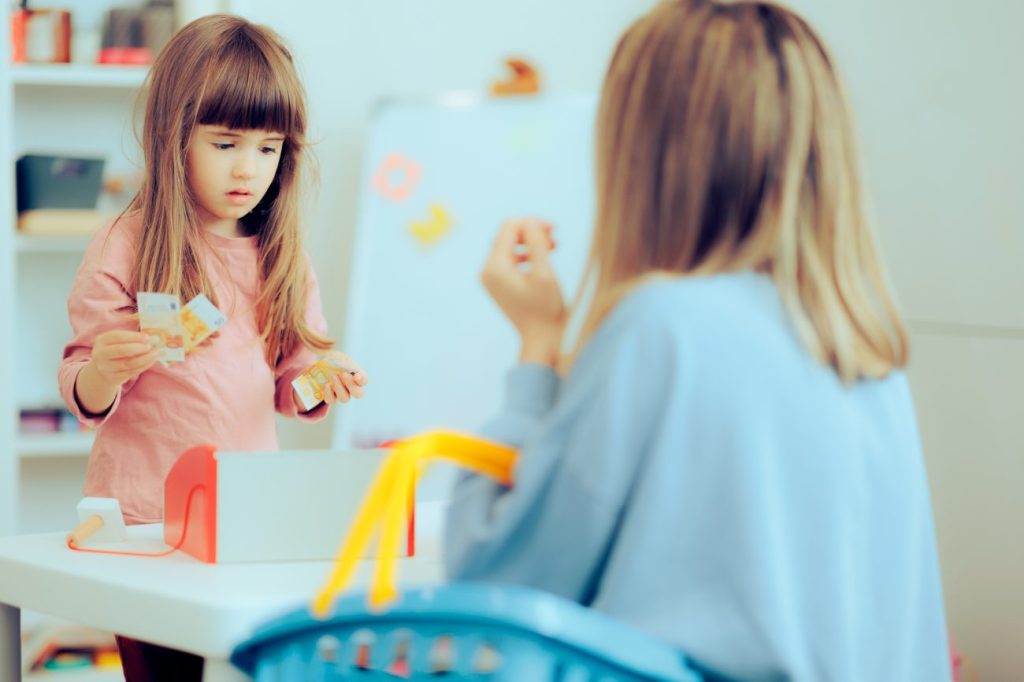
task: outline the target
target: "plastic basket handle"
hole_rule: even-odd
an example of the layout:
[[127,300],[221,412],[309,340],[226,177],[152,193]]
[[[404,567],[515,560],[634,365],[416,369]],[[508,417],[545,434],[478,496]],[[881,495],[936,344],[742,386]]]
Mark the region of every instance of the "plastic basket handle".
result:
[[410,490],[414,489],[420,477],[431,463],[440,459],[448,460],[462,467],[493,478],[503,485],[511,485],[518,453],[514,448],[471,436],[447,432],[429,432],[397,443],[391,450],[369,490],[337,555],[331,576],[312,601],[311,610],[316,617],[326,617],[335,598],[350,585],[359,558],[364,555],[375,533],[379,531],[379,559],[368,595],[368,604],[371,610],[380,611],[397,597],[397,552],[401,537]]

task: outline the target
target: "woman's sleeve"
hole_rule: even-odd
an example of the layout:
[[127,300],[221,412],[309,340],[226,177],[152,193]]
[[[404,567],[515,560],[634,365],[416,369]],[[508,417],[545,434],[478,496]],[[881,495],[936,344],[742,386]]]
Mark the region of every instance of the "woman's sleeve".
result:
[[130,379],[122,385],[109,408],[103,414],[92,414],[85,411],[80,404],[75,393],[75,384],[79,373],[92,357],[92,350],[97,335],[113,330],[137,331],[138,325],[134,300],[127,283],[133,253],[117,232],[103,229],[93,238],[80,266],[67,301],[68,317],[72,331],[72,337],[64,349],[62,362],[58,371],[58,382],[63,399],[69,410],[87,427],[94,428],[104,423],[117,409],[123,396],[132,390],[137,379]]
[[[325,403],[321,403],[307,412],[300,412],[294,400],[291,382],[318,359],[317,353],[301,345],[294,352],[280,361],[275,369],[275,404],[278,412],[287,417],[294,417],[306,422],[318,422],[327,416],[330,407]],[[306,300],[305,320],[310,330],[321,335],[327,335],[327,324],[322,309],[321,296],[317,278],[311,263],[307,257],[306,261],[308,289]]]
[[513,487],[506,488],[483,476],[469,475],[460,479],[454,491],[445,534],[446,573],[451,580],[485,580],[528,585],[586,603],[630,497],[668,386],[666,367],[651,372],[655,362],[666,356],[664,335],[649,334],[639,325],[620,319],[594,338],[561,388],[553,374],[534,366],[520,365],[508,377],[504,410],[485,430],[485,435],[521,449]]

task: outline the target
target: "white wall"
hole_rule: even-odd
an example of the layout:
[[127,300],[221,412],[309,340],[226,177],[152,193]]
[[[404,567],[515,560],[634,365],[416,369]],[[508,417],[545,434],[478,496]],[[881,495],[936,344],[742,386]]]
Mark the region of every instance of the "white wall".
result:
[[[599,7],[589,0],[507,3],[454,0],[419,2],[412,0],[378,0],[367,2],[306,3],[318,9],[312,21],[295,4],[256,0],[236,2],[237,9],[251,19],[272,26],[287,40],[297,59],[308,92],[314,149],[320,165],[320,190],[317,204],[313,207],[307,247],[311,250],[324,294],[327,317],[334,335],[342,336],[351,243],[364,133],[374,103],[388,96],[428,96],[455,90],[485,90],[492,80],[506,77],[504,57],[522,54],[539,66],[545,90],[564,92],[592,92],[599,87],[609,54],[620,32],[634,18],[654,4],[653,0],[602,0]],[[281,421],[282,443],[305,447],[326,446],[330,440],[330,424],[304,425]]]
[[[1024,62],[1024,44],[1016,36],[1024,22],[1024,4],[1016,0],[921,0],[838,2],[834,0],[793,0],[831,43],[849,84],[857,114],[882,243],[914,331],[915,354],[911,370],[933,489],[951,629],[982,680],[1024,679],[1024,649],[1015,641],[1024,620],[1024,549],[1019,525],[1024,518],[1024,465],[1020,411],[1024,401],[1024,305],[1024,279],[1016,270],[1024,255],[1024,180],[1019,166],[1024,154],[1024,96],[1017,71]],[[344,316],[349,249],[365,122],[375,99],[392,95],[430,95],[454,89],[480,89],[501,73],[501,58],[519,52],[539,64],[549,90],[595,90],[615,39],[631,18],[653,4],[653,0],[524,0],[515,4],[461,0],[304,3],[317,11],[309,16],[294,3],[248,0],[236,4],[246,14],[279,30],[295,49],[308,89],[321,168],[321,194],[311,213],[311,246],[323,284],[328,317],[337,334]],[[287,426],[287,440],[305,445],[326,445],[329,429],[298,432]]]

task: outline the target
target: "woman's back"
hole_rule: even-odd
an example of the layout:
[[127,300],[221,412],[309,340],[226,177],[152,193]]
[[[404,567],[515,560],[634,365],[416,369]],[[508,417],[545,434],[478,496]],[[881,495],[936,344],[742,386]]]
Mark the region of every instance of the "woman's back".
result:
[[[490,426],[490,435],[525,446],[515,488],[503,495],[501,517],[496,520],[480,504],[480,479],[463,481],[457,491],[449,530],[453,577],[495,579],[542,587],[592,606],[672,642],[711,670],[738,679],[941,681],[949,677],[943,609],[927,486],[909,391],[902,373],[845,386],[832,369],[811,358],[792,328],[769,276],[747,273],[663,280],[644,285],[620,303],[595,333],[541,422],[530,424],[514,406]],[[508,404],[526,406],[542,392],[525,389]]]
[[543,223],[524,218],[504,224],[481,275],[485,286],[520,334],[520,363],[508,377],[505,410],[486,434],[521,449],[515,484],[507,490],[479,477],[459,481],[448,546],[453,577],[505,580],[539,587],[592,606],[665,638],[715,672],[740,680],[767,679],[929,682],[948,680],[945,623],[927,486],[909,390],[902,372],[909,358],[907,335],[869,225],[851,112],[833,57],[808,22],[773,2],[734,0],[664,0],[627,29],[614,50],[603,84],[596,125],[594,232],[578,301],[585,302],[571,373],[563,383],[555,372],[567,319]]

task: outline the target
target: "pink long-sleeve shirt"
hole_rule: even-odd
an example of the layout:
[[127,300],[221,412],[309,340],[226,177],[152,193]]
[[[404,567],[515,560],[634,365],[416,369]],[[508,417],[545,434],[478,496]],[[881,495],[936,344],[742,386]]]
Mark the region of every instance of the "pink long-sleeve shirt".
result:
[[[303,348],[273,366],[266,361],[253,307],[261,285],[256,238],[228,238],[210,233],[200,258],[217,296],[218,307],[229,319],[212,344],[189,354],[184,362],[165,368],[159,363],[122,386],[109,410],[100,417],[84,413],[74,394],[76,377],[91,356],[94,340],[99,334],[115,329],[138,330],[134,296],[130,276],[141,232],[140,217],[131,214],[98,231],[88,247],[68,299],[68,315],[74,335],[65,348],[59,375],[60,390],[68,407],[84,425],[98,428],[84,483],[85,495],[118,498],[127,524],[162,522],[163,486],[166,475],[182,452],[197,444],[212,443],[220,449],[236,451],[276,450],[278,446],[275,412],[309,421],[321,420],[328,412],[326,404],[300,414],[293,400],[291,381],[317,358],[311,350]],[[312,329],[320,333],[327,332],[318,287],[311,266],[305,318]]]

